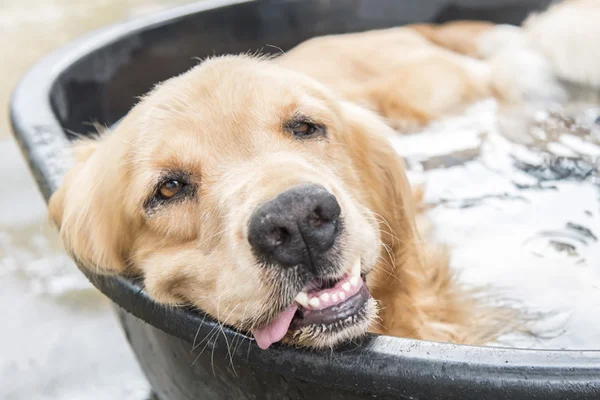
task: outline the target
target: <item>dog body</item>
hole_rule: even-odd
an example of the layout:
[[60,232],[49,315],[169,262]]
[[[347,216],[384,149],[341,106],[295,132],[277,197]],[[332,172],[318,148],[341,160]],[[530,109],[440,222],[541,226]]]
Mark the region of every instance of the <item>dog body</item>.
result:
[[247,56],[219,56],[163,83],[142,99],[115,129],[96,140],[84,140],[74,146],[76,163],[50,201],[50,211],[68,251],[84,266],[102,273],[143,276],[146,290],[156,301],[167,304],[191,303],[223,323],[254,334],[263,349],[278,341],[305,346],[327,347],[370,331],[403,337],[474,344],[486,343],[519,324],[513,311],[484,304],[458,286],[449,268],[448,254],[442,247],[422,241],[416,226],[417,203],[405,175],[403,163],[387,141],[396,129],[408,131],[484,97],[494,96],[506,102],[559,99],[563,94],[544,60],[526,66],[538,74],[535,82],[505,79],[510,54],[489,51],[489,42],[510,36],[512,49],[529,49],[528,45],[514,45],[514,35],[499,34],[494,24],[463,21],[442,26],[420,25],[312,39],[274,60]]
[[393,126],[402,130],[411,130],[477,99],[491,95],[489,80],[490,76],[489,70],[483,62],[445,49],[433,43],[418,31],[417,27],[401,27],[351,34],[320,37],[309,40],[274,60],[278,64],[304,73],[322,82],[346,99],[370,109],[385,117]]

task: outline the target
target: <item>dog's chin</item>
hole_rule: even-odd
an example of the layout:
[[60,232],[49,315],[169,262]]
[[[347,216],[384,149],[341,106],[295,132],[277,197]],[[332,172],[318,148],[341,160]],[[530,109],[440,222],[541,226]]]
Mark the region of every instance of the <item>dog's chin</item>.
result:
[[298,346],[317,348],[333,347],[345,341],[352,340],[364,335],[377,314],[377,303],[371,296],[367,287],[365,276],[363,272],[361,259],[359,257],[343,276],[317,278],[310,281],[297,293],[293,301],[266,322],[257,326],[252,332],[259,347],[266,350],[272,343],[281,342]]
[[343,303],[318,312],[299,309],[293,319],[289,330],[282,342],[289,345],[319,349],[332,348],[350,341],[358,339],[366,335],[371,324],[377,315],[377,302],[369,294],[364,285],[363,290]]

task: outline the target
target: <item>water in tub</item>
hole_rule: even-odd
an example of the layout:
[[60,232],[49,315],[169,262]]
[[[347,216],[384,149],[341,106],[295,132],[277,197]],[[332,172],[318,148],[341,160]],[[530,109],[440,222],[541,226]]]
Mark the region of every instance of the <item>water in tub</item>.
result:
[[[539,323],[539,329],[553,332],[543,338],[512,336],[502,338],[504,344],[542,348],[600,349],[600,233],[600,127],[596,122],[600,109],[585,103],[562,109],[500,110],[493,99],[472,106],[463,115],[435,123],[417,135],[399,136],[392,143],[409,160],[411,181],[425,182],[429,216],[434,225],[433,235],[454,247],[452,263],[466,285],[492,284],[495,290],[533,311],[552,312],[552,316]],[[94,290],[62,252],[53,228],[47,223],[45,206],[13,141],[9,137],[6,113],[0,115],[0,177],[4,188],[0,202],[0,316],[4,322],[0,342],[0,399],[145,399],[149,389],[125,341],[108,301]],[[0,44],[4,57],[0,95],[6,110],[9,93],[21,73],[43,54],[90,29],[135,13],[175,3],[167,0],[92,0],[77,3],[66,0],[0,1]]]
[[458,272],[463,284],[474,287],[491,286],[490,293],[537,316],[539,321],[531,327],[534,335],[511,335],[501,338],[498,344],[519,347],[565,349],[600,349],[600,198],[600,107],[589,103],[501,110],[495,100],[490,99],[474,105],[460,116],[439,121],[415,135],[398,136],[392,140],[395,147],[408,161],[410,179],[416,184],[426,184],[425,201],[429,209],[427,215],[433,226],[433,237],[452,248],[452,267]]

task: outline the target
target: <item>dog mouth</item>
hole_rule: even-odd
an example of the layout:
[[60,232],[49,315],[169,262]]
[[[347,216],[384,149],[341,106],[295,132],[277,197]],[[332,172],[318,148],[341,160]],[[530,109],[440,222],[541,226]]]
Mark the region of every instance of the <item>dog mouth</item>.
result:
[[264,327],[252,331],[258,345],[261,349],[266,349],[272,344],[281,340],[289,332],[293,335],[297,335],[306,330],[312,329],[317,330],[323,334],[334,335],[357,323],[364,318],[367,303],[371,297],[366,285],[365,277],[361,273],[361,262],[358,258],[351,270],[340,279],[334,280],[320,280],[309,283],[295,298],[294,302]]

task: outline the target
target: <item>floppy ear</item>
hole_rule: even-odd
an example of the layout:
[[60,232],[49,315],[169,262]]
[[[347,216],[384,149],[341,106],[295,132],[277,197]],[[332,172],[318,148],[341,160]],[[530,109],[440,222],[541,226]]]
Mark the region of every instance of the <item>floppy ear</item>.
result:
[[124,152],[121,146],[111,146],[108,142],[109,136],[98,139],[85,139],[74,144],[72,152],[75,163],[66,175],[62,185],[51,197],[49,203],[49,213],[51,218],[59,228],[60,237],[68,252],[85,267],[100,273],[122,273],[126,268],[126,250],[129,246],[128,233],[131,226],[124,217],[123,204],[125,181],[120,172],[121,157]]
[[71,144],[70,153],[76,163],[67,173],[60,188],[57,189],[52,195],[49,201],[49,216],[59,229],[62,224],[66,187],[71,180],[73,180],[73,176],[81,166],[94,152],[98,144],[97,140],[89,139],[79,140]]
[[[381,240],[383,244],[381,256],[386,262],[379,262],[376,270],[369,274],[368,283],[373,296],[392,309],[391,299],[398,299],[413,286],[414,278],[411,273],[422,264],[420,246],[420,239],[417,231],[415,199],[406,175],[404,161],[393,148],[389,140],[396,132],[385,123],[377,114],[355,105],[345,103],[343,107],[346,121],[344,136],[345,145],[359,179],[363,201],[374,214],[378,221]],[[398,278],[390,281],[390,276]]]
[[361,186],[366,188],[365,193],[368,202],[371,209],[385,219],[396,236],[401,235],[405,238],[412,238],[415,233],[415,197],[412,193],[405,171],[405,162],[393,148],[389,140],[397,134],[380,116],[359,106],[349,103],[343,103],[346,125],[343,139],[359,177]]

